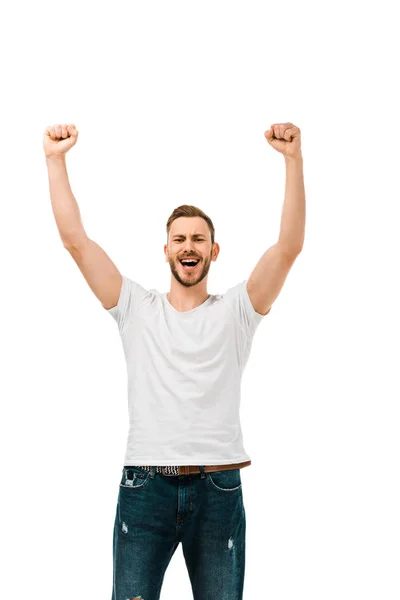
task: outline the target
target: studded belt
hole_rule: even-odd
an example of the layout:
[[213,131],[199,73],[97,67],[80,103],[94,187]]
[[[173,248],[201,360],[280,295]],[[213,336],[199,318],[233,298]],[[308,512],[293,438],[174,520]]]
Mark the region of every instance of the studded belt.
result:
[[[156,466],[156,472],[165,475],[169,476],[186,475],[194,473],[200,473],[200,466],[183,465],[185,466]],[[222,470],[242,468],[251,465],[251,460],[239,463],[235,463],[227,465],[204,465],[204,471],[207,472],[218,471]],[[151,466],[131,465],[149,471],[153,468]],[[125,465],[126,468],[130,465]]]

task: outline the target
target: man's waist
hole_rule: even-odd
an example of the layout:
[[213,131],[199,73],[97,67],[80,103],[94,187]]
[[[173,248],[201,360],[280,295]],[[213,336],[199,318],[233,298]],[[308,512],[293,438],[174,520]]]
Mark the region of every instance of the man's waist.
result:
[[[155,466],[156,472],[165,475],[187,475],[201,472],[200,467],[196,465],[174,465],[170,466]],[[203,467],[205,472],[209,472],[233,469],[239,469],[251,465],[251,460],[242,462],[220,465],[206,465]],[[153,466],[131,465],[125,465],[125,467],[134,466],[146,470],[151,470]]]

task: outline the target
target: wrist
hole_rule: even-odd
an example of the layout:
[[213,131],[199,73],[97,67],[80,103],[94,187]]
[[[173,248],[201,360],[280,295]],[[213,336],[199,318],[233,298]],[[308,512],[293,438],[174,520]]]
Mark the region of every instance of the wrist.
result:
[[284,156],[285,160],[286,163],[297,162],[301,162],[303,158],[301,151],[300,152],[292,156],[288,156],[286,155]]
[[65,162],[65,153],[61,154],[46,154],[45,156],[46,162],[50,163]]

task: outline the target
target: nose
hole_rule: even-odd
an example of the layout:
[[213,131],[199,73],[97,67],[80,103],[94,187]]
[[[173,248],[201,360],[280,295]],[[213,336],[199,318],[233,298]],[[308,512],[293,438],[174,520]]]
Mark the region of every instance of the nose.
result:
[[196,250],[195,252],[193,248],[191,248],[191,243],[189,242],[185,242],[183,250],[184,253],[190,255],[197,255]]

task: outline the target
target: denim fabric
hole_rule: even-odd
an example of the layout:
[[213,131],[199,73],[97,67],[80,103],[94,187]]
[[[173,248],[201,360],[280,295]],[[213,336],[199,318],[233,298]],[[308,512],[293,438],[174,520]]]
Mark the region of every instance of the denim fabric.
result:
[[192,588],[194,600],[242,600],[245,568],[245,542],[246,520],[243,499],[240,469],[233,469],[207,472],[201,467],[201,473],[196,474],[169,476],[157,473],[155,466],[149,471],[137,467],[125,466],[122,471],[115,519],[113,539],[113,583],[112,600],[129,600],[137,597],[146,600],[159,600],[165,571],[178,545],[182,542],[182,549]]

